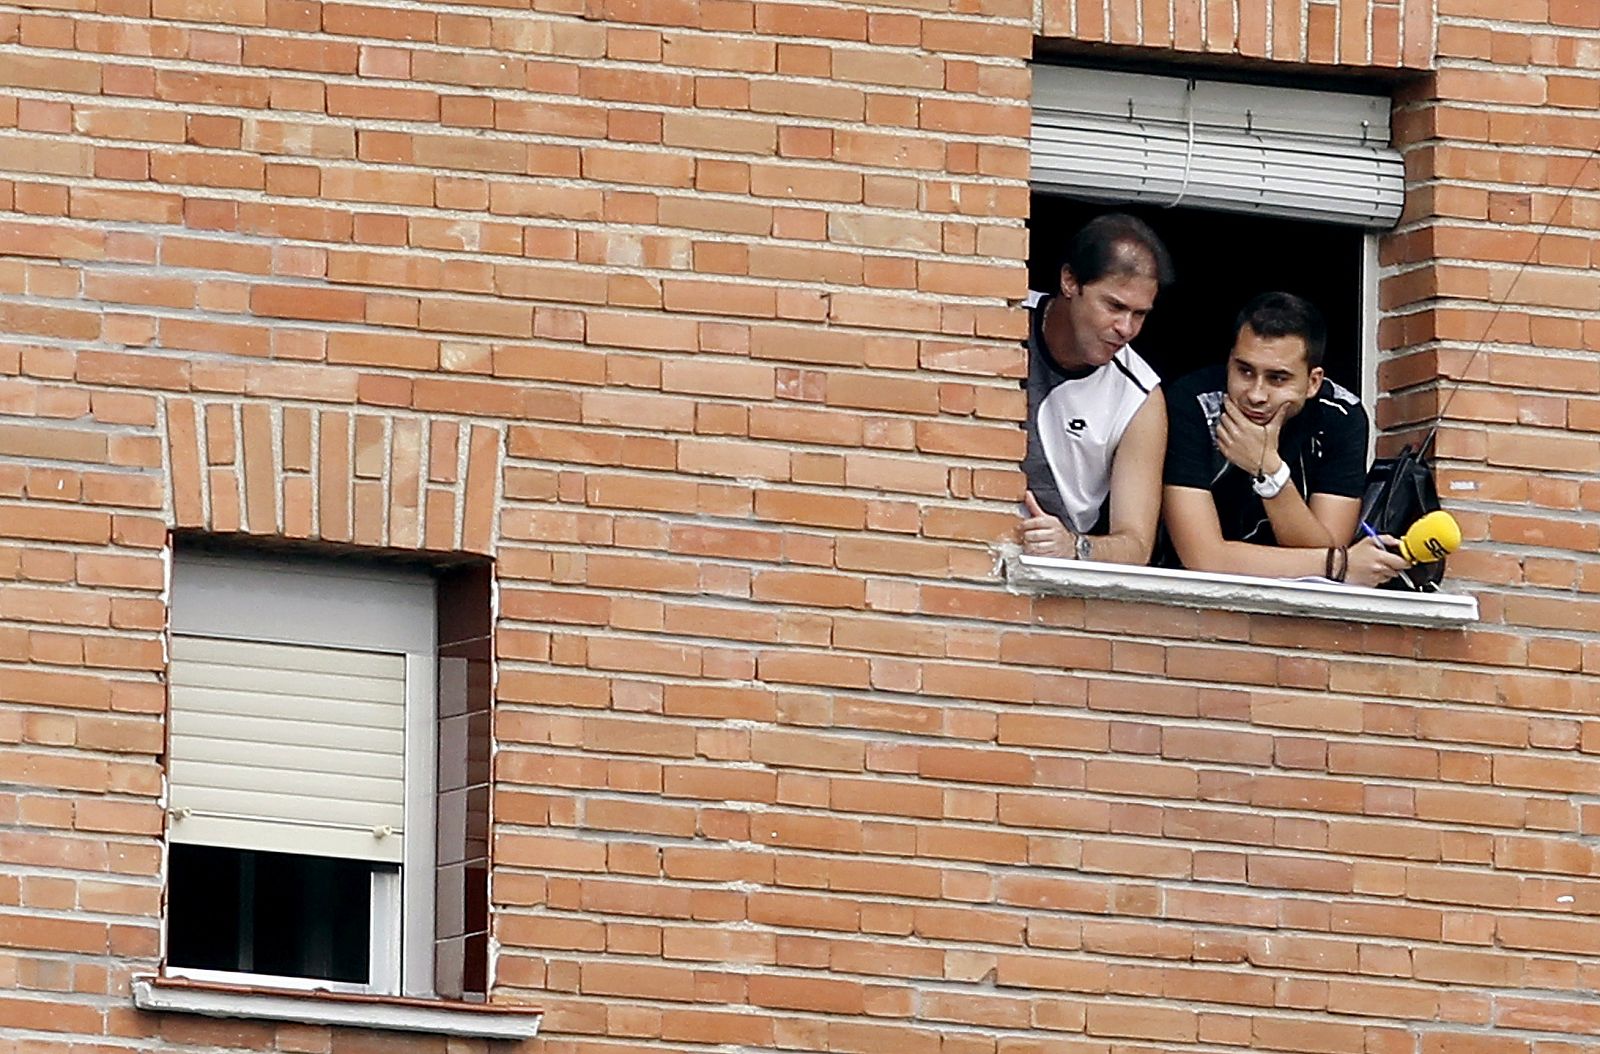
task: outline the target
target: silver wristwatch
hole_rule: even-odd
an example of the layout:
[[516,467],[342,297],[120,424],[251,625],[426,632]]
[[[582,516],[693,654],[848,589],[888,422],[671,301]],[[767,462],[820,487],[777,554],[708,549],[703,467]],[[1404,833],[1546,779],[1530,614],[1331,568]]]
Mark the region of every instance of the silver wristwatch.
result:
[[1072,531],[1074,542],[1074,555],[1076,560],[1084,561],[1093,559],[1092,541],[1089,536]]

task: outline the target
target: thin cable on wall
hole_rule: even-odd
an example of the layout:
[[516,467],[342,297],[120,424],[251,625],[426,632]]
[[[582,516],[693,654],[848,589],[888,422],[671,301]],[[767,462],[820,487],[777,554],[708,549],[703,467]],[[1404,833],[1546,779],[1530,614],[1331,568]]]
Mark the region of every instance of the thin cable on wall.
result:
[[1453,399],[1465,384],[1473,364],[1486,345],[1495,323],[1508,304],[1523,276],[1537,255],[1544,239],[1554,225],[1562,208],[1572,196],[1584,173],[1600,151],[1600,140],[1589,148],[1571,183],[1557,201],[1528,254],[1522,262],[1503,296],[1494,308],[1481,336],[1455,382],[1450,388],[1435,417],[1434,421],[1419,447],[1419,454],[1425,454],[1433,443]]

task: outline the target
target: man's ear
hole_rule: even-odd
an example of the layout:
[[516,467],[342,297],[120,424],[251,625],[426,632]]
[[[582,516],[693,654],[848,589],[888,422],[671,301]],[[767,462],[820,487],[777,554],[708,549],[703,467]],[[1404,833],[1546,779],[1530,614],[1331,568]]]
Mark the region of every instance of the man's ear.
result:
[[1060,292],[1062,296],[1070,298],[1077,295],[1080,291],[1080,286],[1069,265],[1063,265],[1060,271]]
[[1308,377],[1307,399],[1313,398],[1320,389],[1324,378],[1324,369],[1320,366],[1312,368],[1309,372]]

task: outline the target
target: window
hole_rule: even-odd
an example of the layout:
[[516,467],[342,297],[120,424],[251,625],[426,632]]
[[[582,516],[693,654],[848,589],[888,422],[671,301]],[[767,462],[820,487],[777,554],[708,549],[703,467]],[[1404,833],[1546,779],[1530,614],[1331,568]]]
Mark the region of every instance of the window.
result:
[[426,568],[365,566],[351,561],[216,553],[180,545],[174,557],[169,644],[169,842],[165,967],[169,977],[373,994],[458,997],[484,991],[487,927],[488,574],[481,566],[440,574]]
[[[1132,344],[1165,383],[1228,358],[1237,311],[1253,296],[1266,291],[1292,292],[1316,304],[1329,324],[1325,375],[1360,397],[1377,423],[1378,231],[1394,226],[1404,203],[1404,161],[1390,146],[1390,102],[1382,95],[1296,89],[1053,65],[1035,64],[1031,140],[1030,289],[1053,293],[1070,240],[1089,218],[1112,209],[1132,213],[1154,228],[1173,256],[1177,276]],[[1076,565],[1070,561],[1018,556],[1007,560],[1007,579],[1030,591],[1424,625],[1455,625],[1478,617],[1472,597],[1389,595],[1342,585],[1166,569]]]

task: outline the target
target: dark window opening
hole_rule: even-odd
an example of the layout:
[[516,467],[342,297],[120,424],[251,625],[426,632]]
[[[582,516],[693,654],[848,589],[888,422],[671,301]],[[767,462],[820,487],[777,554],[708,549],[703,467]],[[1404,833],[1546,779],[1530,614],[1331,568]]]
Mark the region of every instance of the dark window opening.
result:
[[1059,268],[1072,237],[1085,222],[1106,211],[1124,211],[1146,221],[1164,241],[1174,260],[1177,282],[1164,292],[1132,345],[1168,383],[1198,368],[1225,361],[1231,348],[1235,315],[1252,296],[1267,291],[1291,292],[1312,301],[1323,313],[1329,326],[1324,368],[1329,378],[1366,399],[1374,393],[1363,392],[1362,263],[1365,231],[1352,226],[1254,216],[1197,209],[1107,205],[1036,192],[1032,198],[1029,265],[1031,289],[1052,293],[1059,288]]
[[374,865],[365,861],[173,843],[169,851],[169,964],[175,967],[273,975],[365,984],[368,980],[372,873]]

